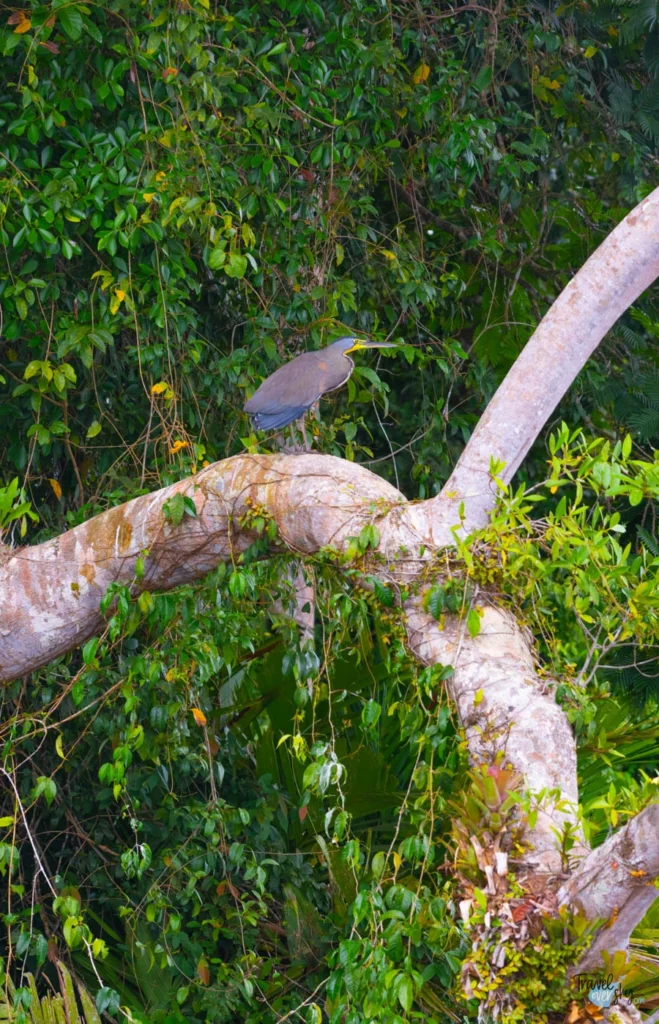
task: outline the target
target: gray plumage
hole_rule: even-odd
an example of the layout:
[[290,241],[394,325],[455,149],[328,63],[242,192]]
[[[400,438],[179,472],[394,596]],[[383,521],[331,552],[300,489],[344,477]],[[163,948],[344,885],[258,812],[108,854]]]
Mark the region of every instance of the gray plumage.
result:
[[354,362],[347,353],[353,349],[377,347],[397,347],[387,343],[363,342],[355,337],[343,337],[321,350],[301,354],[279,368],[264,381],[244,406],[256,429],[269,430],[281,429],[302,417],[323,395],[340,387],[348,380],[354,368]]

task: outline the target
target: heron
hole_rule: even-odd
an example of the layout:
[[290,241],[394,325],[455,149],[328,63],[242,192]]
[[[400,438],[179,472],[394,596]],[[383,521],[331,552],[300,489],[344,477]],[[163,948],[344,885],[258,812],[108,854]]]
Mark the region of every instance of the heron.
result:
[[376,348],[397,348],[395,343],[365,341],[356,337],[348,336],[340,338],[328,346],[317,351],[304,353],[292,359],[266,378],[254,394],[244,405],[244,409],[250,416],[254,428],[264,430],[279,430],[298,420],[304,438],[305,450],[310,451],[304,423],[305,414],[326,394],[341,387],[351,376],[355,365],[350,353],[363,349]]

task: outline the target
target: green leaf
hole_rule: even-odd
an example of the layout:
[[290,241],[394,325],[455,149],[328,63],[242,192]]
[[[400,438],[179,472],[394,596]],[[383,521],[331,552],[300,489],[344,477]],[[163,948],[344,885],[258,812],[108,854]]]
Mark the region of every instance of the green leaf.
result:
[[480,70],[480,71],[475,77],[473,81],[473,87],[476,91],[481,92],[489,86],[492,80],[493,74],[492,67],[489,65]]
[[381,714],[381,705],[372,699],[363,706],[361,717],[363,725],[367,728],[373,728],[377,723]]
[[378,529],[372,522],[364,526],[360,532],[358,540],[359,549],[363,552],[370,548],[374,549],[378,547],[380,540],[380,534]]
[[424,607],[437,621],[441,618],[446,606],[446,594],[445,589],[441,586],[435,586],[429,591],[424,600]]
[[225,262],[227,256],[223,246],[216,246],[210,253],[208,257],[208,264],[211,269],[216,270],[221,268]]
[[163,503],[163,516],[175,527],[179,526],[185,514],[195,518],[197,514],[196,506],[192,498],[179,492]]
[[118,1014],[120,1006],[120,994],[111,988],[104,986],[96,992],[96,1006],[99,1013],[106,1013],[114,1017]]
[[377,879],[381,878],[384,872],[386,864],[386,854],[382,851],[378,851],[373,857],[371,865],[372,876]]
[[268,58],[283,52],[288,49],[288,43],[285,41],[277,44],[265,55],[267,59]]
[[98,420],[94,420],[88,429],[85,436],[89,439],[96,437],[100,433],[102,428],[101,424]]
[[224,270],[227,276],[234,278],[243,278],[247,268],[247,258],[241,254],[235,253],[229,253],[229,261],[224,266]]
[[37,779],[37,784],[33,792],[34,799],[43,796],[48,806],[52,804],[57,792],[57,787],[55,782],[50,778],[43,776],[39,776]]
[[82,34],[83,22],[82,16],[79,10],[74,6],[67,6],[59,9],[57,15],[60,24],[67,36],[73,41],[77,41]]
[[385,607],[392,607],[394,603],[394,596],[392,591],[388,586],[384,586],[376,577],[371,577],[373,584],[374,592],[380,603]]
[[82,655],[84,664],[89,666],[94,662],[99,642],[99,637],[94,637],[85,644],[82,649]]
[[408,976],[401,976],[397,986],[397,997],[404,1011],[408,1012],[411,1010],[414,1000],[414,989],[412,981]]
[[467,618],[467,626],[471,637],[474,638],[479,635],[481,628],[481,617],[476,607],[469,610]]
[[23,374],[25,381],[30,379],[37,374],[42,372],[43,362],[38,360],[34,360],[27,364]]

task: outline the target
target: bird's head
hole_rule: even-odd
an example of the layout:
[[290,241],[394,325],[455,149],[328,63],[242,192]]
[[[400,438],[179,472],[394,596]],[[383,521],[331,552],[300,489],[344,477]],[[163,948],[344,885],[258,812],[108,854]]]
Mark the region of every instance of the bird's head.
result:
[[347,336],[339,339],[333,343],[331,347],[336,347],[345,355],[362,349],[381,348],[394,348],[399,347],[393,343],[363,340],[357,337]]

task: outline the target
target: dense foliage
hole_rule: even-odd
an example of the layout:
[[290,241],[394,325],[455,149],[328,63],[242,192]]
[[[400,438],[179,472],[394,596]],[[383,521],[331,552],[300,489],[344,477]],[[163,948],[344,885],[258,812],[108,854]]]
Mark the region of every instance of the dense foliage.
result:
[[[413,498],[438,492],[487,400],[553,298],[601,239],[656,182],[659,135],[659,6],[653,2],[471,5],[452,11],[440,4],[281,0],[225,9],[211,0],[87,5],[65,1],[4,11],[0,31],[0,246],[0,528],[7,543],[42,539],[128,498],[188,474],[204,462],[274,443],[252,433],[241,406],[264,376],[293,354],[352,331],[402,341],[399,352],[360,357],[349,387],[322,403],[315,444],[321,450],[366,462]],[[24,971],[57,984],[54,961],[66,959],[109,1015],[163,1022],[379,1021],[473,1019],[478,1005],[462,998],[455,980],[470,939],[456,906],[453,864],[479,889],[460,829],[501,827],[515,787],[468,774],[463,743],[440,685],[443,673],[411,664],[391,592],[360,584],[363,555],[378,539],[367,533],[340,568],[321,558],[304,567],[316,586],[319,625],[313,643],[272,607],[286,596],[286,560],[260,562],[260,548],[198,585],[166,595],[110,593],[105,636],[4,693],[0,864],[5,890],[3,953],[19,1022],[35,1004]],[[654,797],[659,721],[652,697],[658,626],[654,523],[659,484],[650,449],[659,433],[658,318],[650,297],[617,327],[560,410],[568,426],[538,447],[525,469],[537,496],[510,495],[492,529],[456,561],[455,577],[495,586],[529,621],[579,734],[584,811],[594,842]],[[566,990],[564,963],[544,992],[521,979],[512,1015],[555,1009]],[[437,617],[464,604],[464,583],[448,582],[428,595]],[[575,428],[609,437],[592,446]],[[578,677],[591,683],[588,697],[571,685]],[[650,920],[638,941],[656,939]],[[255,509],[258,530],[272,525]]]

